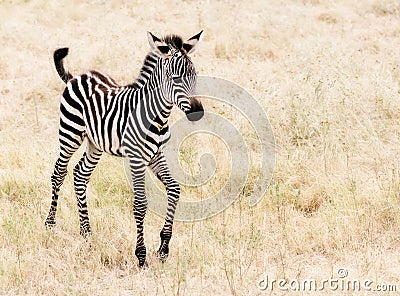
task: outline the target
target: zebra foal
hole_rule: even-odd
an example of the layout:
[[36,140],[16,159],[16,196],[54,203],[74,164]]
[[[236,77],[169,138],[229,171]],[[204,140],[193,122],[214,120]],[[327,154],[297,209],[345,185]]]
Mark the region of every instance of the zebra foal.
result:
[[113,155],[128,158],[134,191],[134,205],[133,210],[137,228],[137,240],[135,252],[141,268],[146,265],[146,250],[143,234],[143,224],[147,206],[147,199],[145,193],[145,171],[147,166],[162,181],[167,191],[167,209],[164,225],[160,233],[161,243],[157,253],[162,262],[168,257],[174,215],[180,192],[179,184],[173,179],[167,165],[162,149],[170,137],[168,122],[172,107],[175,105],[182,110],[190,121],[200,120],[204,113],[201,102],[195,98],[196,80],[196,71],[189,55],[196,50],[203,35],[203,31],[184,41],[179,36],[169,35],[160,39],[149,32],[147,33],[151,51],[145,59],[138,78],[132,84],[121,86],[110,77],[97,71],[91,71],[74,77],[64,69],[63,60],[68,55],[68,48],[62,48],[55,51],[54,56],[55,67],[60,77],[66,84],[60,103],[60,124],[59,131],[60,153],[51,177],[52,187],[52,197],[50,209],[45,224],[48,228],[54,226],[60,189],[67,173],[67,165],[72,155],[80,146],[86,137],[88,141],[86,151],[74,169],[74,187],[78,205],[80,222],[80,232],[85,238],[91,231],[86,200],[86,188],[92,172],[96,166],[103,152]]

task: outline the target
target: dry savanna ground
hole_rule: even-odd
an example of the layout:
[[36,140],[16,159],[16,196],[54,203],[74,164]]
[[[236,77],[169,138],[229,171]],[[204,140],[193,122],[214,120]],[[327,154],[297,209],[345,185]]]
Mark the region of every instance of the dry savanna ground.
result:
[[[328,279],[335,276],[339,268],[346,268],[349,279],[371,279],[374,283],[395,284],[400,291],[400,204],[399,139],[400,95],[400,4],[393,0],[339,0],[204,1],[163,2],[150,4],[145,1],[66,1],[0,1],[0,294],[67,295],[354,295],[349,292],[329,291],[309,292],[259,291],[256,283],[266,275],[276,279]],[[75,74],[94,68],[107,73],[123,84],[133,81],[148,50],[146,30],[159,34],[176,33],[188,37],[205,28],[203,44],[193,57],[199,74],[222,77],[241,85],[255,97],[269,117],[276,139],[276,167],[269,189],[259,204],[249,209],[247,198],[242,198],[221,214],[198,223],[175,223],[170,256],[164,265],[155,258],[163,219],[149,211],[145,221],[145,237],[148,247],[150,268],[144,271],[138,270],[135,255],[135,225],[132,213],[132,194],[120,159],[104,155],[89,184],[88,200],[93,233],[90,243],[80,237],[78,215],[73,189],[71,169],[82,153],[82,149],[74,156],[61,194],[57,225],[51,232],[43,226],[50,202],[50,178],[58,151],[58,131],[59,102],[63,84],[55,72],[52,60],[53,50],[64,45],[71,48],[65,65]],[[224,176],[213,181],[214,187],[198,191],[192,199],[205,198],[209,192],[223,185]],[[229,111],[206,101],[205,106],[229,117]],[[359,292],[365,295],[396,295],[396,292]],[[196,155],[201,147],[194,145],[184,153]],[[220,170],[225,168],[215,157]],[[197,162],[185,165],[196,168]]]

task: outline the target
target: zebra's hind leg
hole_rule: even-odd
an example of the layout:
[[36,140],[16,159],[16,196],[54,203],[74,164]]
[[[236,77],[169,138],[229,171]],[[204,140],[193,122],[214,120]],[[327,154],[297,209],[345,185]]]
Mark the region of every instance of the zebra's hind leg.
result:
[[174,180],[168,168],[164,154],[160,151],[159,153],[153,160],[149,165],[149,167],[160,180],[162,181],[166,188],[167,192],[167,200],[168,198],[167,210],[164,225],[160,233],[161,243],[159,248],[157,252],[159,259],[163,262],[166,260],[169,254],[169,243],[172,236],[172,229],[175,211],[179,199],[180,193],[180,187],[178,182]]
[[45,223],[46,228],[52,228],[56,223],[56,215],[58,202],[59,192],[67,174],[67,169],[68,163],[73,154],[80,146],[83,140],[81,136],[76,135],[73,140],[69,141],[68,145],[61,144],[67,142],[61,142],[60,150],[60,154],[55,164],[54,171],[51,177],[52,187],[52,199],[50,209],[47,217]]
[[74,169],[74,185],[77,201],[79,213],[80,223],[80,234],[85,238],[89,235],[91,231],[87,206],[86,197],[86,189],[92,173],[100,159],[103,152],[98,149],[89,141],[86,151]]

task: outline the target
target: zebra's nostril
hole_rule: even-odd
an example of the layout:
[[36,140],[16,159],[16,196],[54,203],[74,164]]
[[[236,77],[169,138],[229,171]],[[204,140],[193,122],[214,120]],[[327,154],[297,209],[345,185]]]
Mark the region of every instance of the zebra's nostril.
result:
[[190,98],[190,103],[191,109],[185,113],[189,121],[196,121],[200,120],[203,116],[204,114],[204,109],[200,101],[194,98]]
[[204,115],[204,111],[202,109],[201,111],[191,112],[186,113],[187,119],[190,121],[196,121],[200,120],[203,116]]

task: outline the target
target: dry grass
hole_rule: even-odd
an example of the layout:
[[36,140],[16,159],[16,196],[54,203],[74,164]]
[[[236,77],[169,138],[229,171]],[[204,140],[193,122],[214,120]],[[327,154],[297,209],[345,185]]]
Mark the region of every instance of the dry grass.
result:
[[[253,1],[242,3],[185,1],[176,6],[171,0],[155,5],[139,1],[91,1],[90,5],[75,1],[61,5],[55,1],[0,1],[1,30],[0,81],[0,294],[95,295],[268,295],[257,290],[257,281],[265,274],[278,278],[330,278],[340,266],[348,268],[350,278],[368,278],[381,283],[400,283],[400,228],[399,118],[400,114],[400,7],[396,1],[333,1],[329,0]],[[273,126],[277,144],[277,159],[275,173],[267,195],[255,208],[248,208],[245,198],[216,217],[198,223],[176,223],[170,257],[164,265],[158,262],[153,254],[159,243],[158,234],[164,220],[149,212],[146,218],[146,240],[149,251],[150,270],[139,271],[134,257],[135,227],[132,212],[132,196],[120,159],[105,156],[95,172],[89,187],[89,206],[94,234],[89,244],[79,236],[78,217],[70,173],[62,190],[57,227],[52,231],[45,231],[44,222],[50,200],[50,177],[57,154],[57,133],[59,97],[63,87],[52,65],[51,54],[55,48],[68,45],[71,49],[67,65],[73,74],[92,68],[102,70],[125,84],[133,80],[148,49],[145,31],[151,30],[159,34],[173,32],[188,36],[205,27],[206,37],[194,59],[200,74],[223,77],[239,84],[251,92],[265,109]],[[338,295],[325,290],[317,295]],[[279,290],[270,295],[282,295]]]

